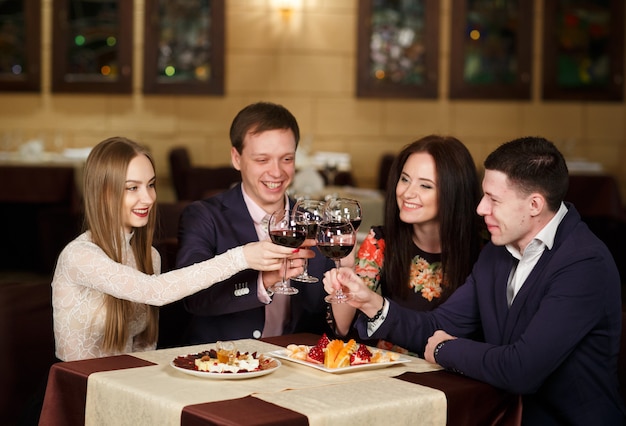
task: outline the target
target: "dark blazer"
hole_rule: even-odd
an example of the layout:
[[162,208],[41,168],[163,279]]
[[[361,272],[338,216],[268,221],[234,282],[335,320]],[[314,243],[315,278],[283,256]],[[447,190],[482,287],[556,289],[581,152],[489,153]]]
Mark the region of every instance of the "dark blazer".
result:
[[[184,343],[195,344],[245,338],[260,338],[265,320],[265,305],[257,298],[258,270],[245,270],[226,280],[186,298],[184,304],[187,311],[193,315]],[[177,257],[177,269],[214,257],[234,247],[258,240],[253,221],[244,202],[241,184],[205,200],[196,201],[186,207],[181,216],[179,226],[179,247]],[[299,294],[292,296],[274,296],[291,298],[291,316],[285,327],[285,334],[297,332],[328,333],[330,329],[326,321],[327,304],[324,300],[325,293],[321,279],[325,271],[333,267],[333,261],[324,258],[315,247],[316,257],[309,260],[308,272],[321,280],[317,283],[302,283],[291,279],[291,285],[299,289]]]
[[[386,339],[422,354],[428,338],[439,328],[459,338],[445,343],[438,354],[437,361],[444,367],[523,396],[523,422],[530,425],[575,424],[619,425],[624,423],[624,406],[618,394],[617,365],[621,325],[620,281],[614,260],[605,245],[591,233],[571,204],[567,204],[569,211],[559,226],[552,250],[546,249],[509,308],[506,296],[507,279],[514,260],[505,247],[486,244],[467,281],[446,302],[432,312],[417,312],[405,309],[391,302],[387,317],[373,337]],[[361,336],[365,336],[366,322],[360,317],[356,324]],[[477,331],[483,333],[485,341],[476,341],[466,338]]]

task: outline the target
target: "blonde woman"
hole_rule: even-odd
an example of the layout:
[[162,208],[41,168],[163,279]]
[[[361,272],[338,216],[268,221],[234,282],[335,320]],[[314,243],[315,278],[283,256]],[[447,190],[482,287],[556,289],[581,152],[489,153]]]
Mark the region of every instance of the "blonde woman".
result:
[[[158,332],[158,307],[185,297],[244,270],[279,271],[285,257],[293,258],[307,256],[306,252],[296,255],[292,249],[275,245],[268,241],[250,243],[233,249],[212,259],[160,275],[160,256],[151,243],[155,226],[155,204],[156,196],[154,163],[148,151],[133,141],[120,137],[114,137],[101,142],[92,150],[85,165],[84,178],[85,232],[67,245],[59,256],[52,284],[52,294],[56,355],[60,360],[67,361],[107,356],[155,348]],[[302,259],[290,263],[289,277],[302,273]]]

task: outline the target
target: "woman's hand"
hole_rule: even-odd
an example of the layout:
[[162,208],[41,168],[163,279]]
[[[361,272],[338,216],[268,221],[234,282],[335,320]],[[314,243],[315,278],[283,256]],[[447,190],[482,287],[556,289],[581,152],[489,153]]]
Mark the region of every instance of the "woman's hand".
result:
[[246,244],[243,248],[245,258],[250,268],[260,271],[278,271],[284,266],[284,259],[287,259],[287,267],[296,271],[288,276],[296,276],[302,272],[303,261],[302,258],[307,257],[314,257],[314,253],[309,250],[303,250],[290,248],[278,245],[266,240],[267,241],[255,242]]
[[382,304],[382,297],[370,289],[363,281],[351,268],[342,267],[338,269],[333,269],[325,273],[323,282],[325,291],[330,294],[332,294],[341,287],[344,293],[351,293],[354,297],[346,303],[360,310],[365,314],[371,317],[376,314]]

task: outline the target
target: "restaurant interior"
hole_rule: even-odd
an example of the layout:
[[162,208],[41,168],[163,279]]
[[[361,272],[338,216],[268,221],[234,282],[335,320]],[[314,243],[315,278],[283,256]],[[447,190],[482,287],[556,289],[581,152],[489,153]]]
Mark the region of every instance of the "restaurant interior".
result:
[[[91,147],[109,136],[125,136],[149,147],[156,162],[159,223],[154,244],[163,256],[164,271],[174,267],[178,215],[189,202],[220,192],[241,179],[230,163],[229,127],[234,116],[243,106],[259,100],[281,103],[297,117],[301,132],[297,161],[299,172],[313,169],[322,180],[322,188],[296,188],[291,194],[320,195],[342,191],[368,204],[367,227],[382,221],[382,198],[390,163],[403,146],[427,134],[450,134],[467,144],[479,170],[486,155],[502,143],[521,136],[543,136],[555,143],[567,158],[571,179],[567,200],[573,202],[589,226],[609,247],[621,272],[623,295],[626,288],[626,167],[626,107],[624,81],[624,6],[621,0],[607,1],[606,10],[591,10],[605,19],[594,48],[587,45],[567,57],[567,43],[592,41],[568,10],[555,10],[548,0],[530,0],[510,13],[515,24],[492,45],[473,45],[475,34],[457,29],[498,24],[484,1],[408,1],[400,12],[419,17],[427,26],[404,24],[399,39],[413,31],[414,40],[380,48],[383,33],[376,38],[376,23],[389,17],[375,7],[393,9],[398,2],[355,0],[205,0],[207,19],[188,26],[180,36],[205,37],[203,46],[212,54],[192,72],[168,80],[168,68],[163,66],[163,42],[174,30],[166,27],[162,14],[178,13],[171,0],[159,9],[156,0],[94,2],[119,14],[114,30],[102,15],[87,16],[92,0],[24,0],[16,10],[0,3],[0,36],[8,34],[6,27],[15,17],[25,66],[19,73],[2,62],[5,51],[0,49],[0,218],[0,424],[14,424],[17,414],[54,360],[50,284],[56,258],[61,249],[82,230],[80,170]],[[80,46],[75,31],[88,16],[118,36],[108,47],[86,47],[116,64],[81,77]],[[160,347],[167,347],[185,320],[180,304],[163,308]],[[597,66],[568,72],[565,59],[583,55]],[[181,70],[190,53],[199,57],[198,50],[178,52]],[[405,62],[410,61],[415,75],[397,75]],[[478,73],[480,54],[493,72]],[[409,52],[394,65],[394,49]],[[620,378],[626,378],[626,366],[620,366]],[[473,21],[483,12],[485,23]],[[566,58],[555,64],[555,56]]]

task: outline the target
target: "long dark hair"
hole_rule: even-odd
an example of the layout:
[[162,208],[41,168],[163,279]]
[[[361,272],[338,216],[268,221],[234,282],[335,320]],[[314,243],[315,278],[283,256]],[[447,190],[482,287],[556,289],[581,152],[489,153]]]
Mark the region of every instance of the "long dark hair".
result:
[[383,278],[386,284],[386,291],[403,299],[408,298],[409,290],[408,286],[413,242],[413,225],[402,222],[399,218],[399,209],[396,197],[396,187],[407,159],[414,153],[423,152],[430,154],[434,159],[437,177],[438,203],[438,215],[440,226],[442,269],[447,284],[442,299],[447,297],[463,283],[469,274],[480,249],[480,219],[476,212],[476,208],[480,199],[480,188],[476,166],[468,149],[458,139],[449,136],[429,135],[406,146],[395,159],[390,171],[386,190],[384,231],[386,245]]

